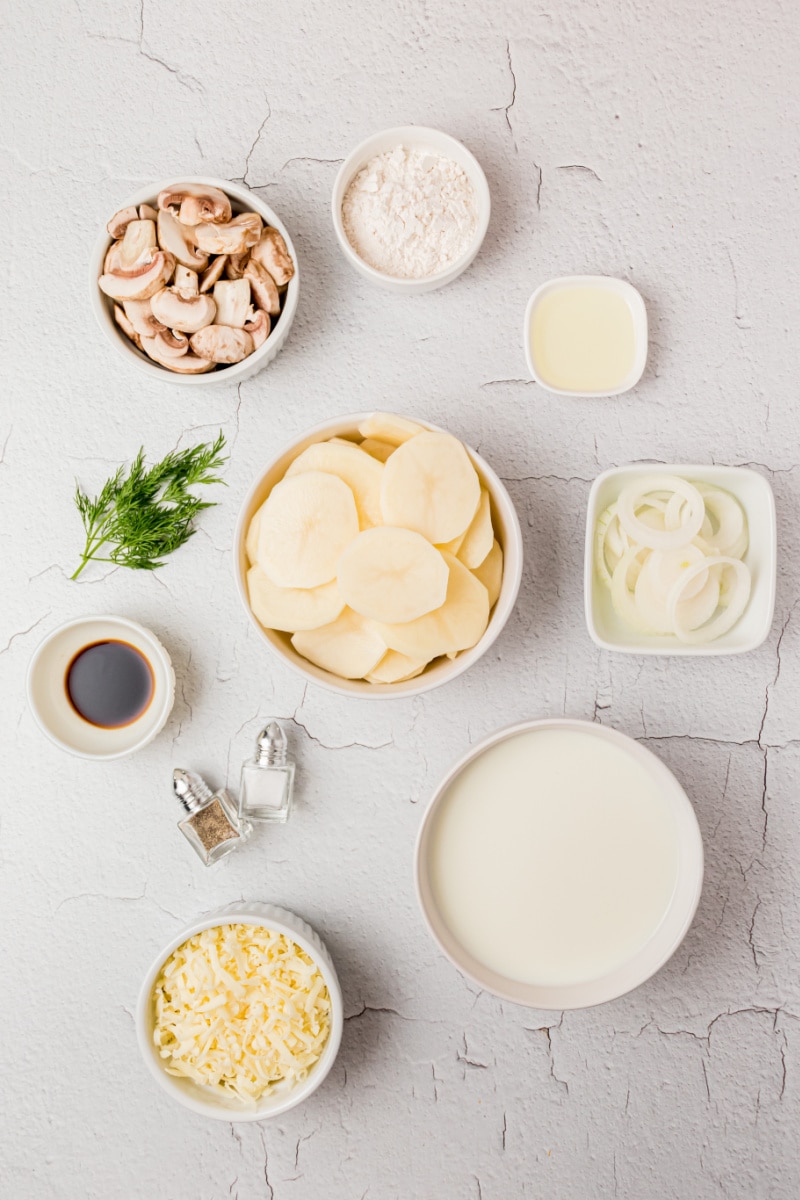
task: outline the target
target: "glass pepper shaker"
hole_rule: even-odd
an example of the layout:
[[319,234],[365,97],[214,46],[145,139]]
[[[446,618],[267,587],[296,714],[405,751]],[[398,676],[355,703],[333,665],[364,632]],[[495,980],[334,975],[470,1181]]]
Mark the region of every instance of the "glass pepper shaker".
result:
[[287,822],[292,805],[295,771],[295,763],[287,757],[287,737],[278,720],[269,720],[256,739],[256,751],[254,757],[243,764],[241,776],[239,807],[239,818],[270,822]]
[[197,773],[177,767],[173,772],[173,791],[189,815],[177,825],[205,865],[209,866],[234,850],[249,837],[253,827],[246,821],[239,818],[233,798],[224,788],[214,792]]

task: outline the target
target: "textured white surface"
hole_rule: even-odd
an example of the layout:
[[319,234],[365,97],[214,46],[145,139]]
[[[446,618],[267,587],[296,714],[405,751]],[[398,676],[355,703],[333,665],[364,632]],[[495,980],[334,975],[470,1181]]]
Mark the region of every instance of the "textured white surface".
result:
[[[37,8],[11,0],[2,23],[3,382],[0,415],[2,758],[2,1191],[29,1200],[89,1198],[423,1200],[795,1198],[800,1185],[796,1130],[800,1109],[800,827],[800,577],[797,332],[800,325],[798,164],[800,26],[791,3],[579,1],[553,8],[469,3],[230,5],[83,0]],[[641,990],[608,1007],[564,1016],[526,1011],[475,993],[439,955],[422,927],[412,890],[411,852],[422,803],[464,745],[515,719],[563,713],[602,720],[643,739],[676,771],[696,805],[707,850],[707,883],[694,927],[673,961]],[[494,650],[461,680],[417,700],[372,706],[306,689],[260,647],[234,596],[229,551],[238,503],[257,470],[287,438],[322,418],[378,405],[425,416],[470,441],[508,480],[525,528],[527,567],[518,608]],[[216,1128],[169,1103],[139,1062],[130,1010],[151,955],[183,921],[236,897],[279,901],[306,917],[326,939],[341,975],[349,1018],[335,1070],[308,1104],[270,1125]],[[286,218],[305,272],[299,314],[286,348],[265,372],[236,388],[182,392],[127,370],[91,323],[85,265],[98,227],[134,187],[182,171],[244,179]],[[767,644],[750,656],[706,661],[628,658],[596,651],[582,626],[581,546],[588,482],[608,464],[644,457],[757,464],[776,488],[781,556],[777,617]],[[327,201],[338,161],[369,132],[405,121],[444,127],[477,153],[492,186],[493,217],[482,253],[452,287],[409,300],[377,292],[347,265],[333,239]],[[179,677],[177,706],[163,735],[136,758],[87,765],[46,744],[24,705],[24,668],[41,635],[72,614],[115,611],[149,624],[171,650]],[[99,569],[68,583],[81,539],[71,497],[75,477],[92,490],[143,441],[153,456],[223,427],[232,443],[229,487],[190,544],[157,576]],[[651,319],[651,357],[641,386],[617,401],[563,401],[526,382],[519,327],[527,296],[546,277],[580,271],[623,275],[643,291]],[[261,720],[272,713],[292,721],[302,787],[293,818],[211,872],[183,844],[168,784],[172,765],[193,765],[215,782],[233,781]]]

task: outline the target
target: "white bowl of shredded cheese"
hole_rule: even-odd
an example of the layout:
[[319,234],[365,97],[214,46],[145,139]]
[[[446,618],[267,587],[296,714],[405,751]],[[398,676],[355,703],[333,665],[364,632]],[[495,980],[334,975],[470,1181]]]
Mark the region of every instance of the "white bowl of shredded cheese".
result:
[[358,145],[344,161],[335,180],[332,197],[332,216],[335,233],[347,260],[370,281],[398,293],[414,294],[434,290],[454,280],[473,262],[485,238],[492,204],[485,175],[475,156],[458,140],[438,130],[420,126],[404,126],[378,132]]
[[303,920],[283,908],[263,903],[234,903],[208,914],[179,932],[154,960],[143,982],[136,1011],[137,1038],[146,1064],[159,1084],[178,1102],[203,1116],[228,1121],[259,1121],[278,1116],[299,1104],[320,1086],[335,1061],[342,1035],[344,1004],[333,963],[321,939]]

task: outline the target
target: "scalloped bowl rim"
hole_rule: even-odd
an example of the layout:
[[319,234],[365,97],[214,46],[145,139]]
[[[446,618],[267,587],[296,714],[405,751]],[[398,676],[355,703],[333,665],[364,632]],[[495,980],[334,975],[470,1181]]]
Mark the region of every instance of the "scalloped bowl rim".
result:
[[[338,977],[327,947],[313,928],[296,914],[280,906],[265,902],[233,902],[208,913],[183,927],[153,959],[144,977],[137,1001],[135,1018],[137,1041],[145,1064],[153,1077],[170,1097],[200,1115],[229,1122],[249,1122],[267,1120],[281,1115],[300,1104],[320,1086],[334,1065],[343,1033],[343,999]],[[153,1048],[151,1009],[153,987],[163,964],[177,948],[198,932],[224,924],[245,924],[265,927],[291,938],[314,960],[324,977],[331,1001],[331,1022],[329,1035],[321,1056],[305,1080],[287,1090],[284,1099],[275,1103],[266,1103],[262,1097],[253,1109],[238,1109],[215,1100],[206,1099],[198,1086],[167,1074]]]

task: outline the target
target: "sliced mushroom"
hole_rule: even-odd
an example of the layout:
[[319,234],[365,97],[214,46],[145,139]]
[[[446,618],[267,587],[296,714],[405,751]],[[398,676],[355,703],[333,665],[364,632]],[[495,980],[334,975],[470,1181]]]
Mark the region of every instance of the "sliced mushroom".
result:
[[149,302],[154,316],[166,326],[192,334],[213,322],[217,312],[216,300],[209,295],[193,292],[175,287],[162,289],[154,294]]
[[216,302],[216,324],[232,327],[242,328],[246,322],[251,303],[250,284],[245,278],[233,281],[223,280],[216,283],[213,295]]
[[160,332],[164,331],[166,327],[161,321],[156,318],[152,311],[151,300],[147,299],[139,300],[125,300],[123,304],[124,311],[136,334],[141,338],[153,338]]
[[148,204],[143,204],[139,206],[138,215],[140,219],[148,219],[156,222],[158,214],[156,209],[152,206]]
[[257,306],[272,316],[277,316],[280,312],[280,297],[275,281],[269,273],[259,262],[255,262],[251,259],[245,268],[244,277],[249,281],[253,298]]
[[119,263],[122,269],[129,269],[146,259],[151,257],[157,248],[155,224],[149,220],[141,220],[137,218],[128,223],[122,240],[119,246]]
[[270,317],[263,309],[259,308],[254,314],[251,309],[250,317],[244,326],[244,331],[250,335],[253,341],[254,347],[256,350],[266,341],[270,333],[271,327]]
[[254,343],[252,337],[242,329],[215,324],[204,327],[190,338],[191,349],[199,356],[217,363],[229,364],[239,362],[254,351]]
[[114,304],[113,309],[114,318],[116,323],[129,339],[141,348],[141,343],[140,338],[133,325],[122,308],[118,304]]
[[227,262],[227,255],[221,255],[212,260],[211,264],[201,276],[199,289],[201,293],[209,291],[216,283],[220,279]]
[[193,294],[199,293],[199,281],[197,272],[190,269],[180,264],[176,265],[174,280],[174,287],[182,291],[187,291]]
[[190,353],[177,356],[165,355],[162,351],[161,345],[158,338],[142,338],[142,348],[149,357],[163,366],[177,373],[186,374],[196,374],[208,372],[213,369],[215,365],[214,361],[201,359]]
[[226,224],[200,223],[191,228],[191,235],[195,246],[204,253],[215,254],[241,254],[257,243],[261,234],[262,225],[261,218],[256,213],[244,213]]
[[155,335],[153,339],[154,346],[161,358],[171,361],[182,357],[189,352],[189,340],[182,331],[165,329]]
[[160,210],[179,210],[179,218],[183,224],[195,225],[201,222],[224,223],[231,219],[231,204],[225,193],[216,187],[190,184],[180,184],[160,192],[157,203]]
[[208,264],[208,256],[195,250],[189,236],[188,228],[175,218],[169,210],[163,208],[158,215],[158,240],[162,249],[170,251],[180,264],[196,271],[204,271]]
[[231,280],[237,280],[243,277],[248,260],[249,262],[250,251],[248,250],[241,254],[233,254],[228,256],[224,272],[227,278]]
[[164,251],[157,251],[149,262],[142,262],[127,270],[121,268],[104,274],[99,278],[98,283],[102,291],[113,298],[121,300],[140,299],[148,299],[169,281],[175,266],[175,260],[172,254]]
[[135,218],[127,223],[123,237],[119,240],[113,242],[106,254],[104,262],[104,273],[128,270],[135,266],[151,261],[154,253],[158,249],[155,234],[155,227],[152,222]]
[[284,239],[278,230],[271,227],[266,227],[263,232],[258,242],[251,251],[251,261],[256,261],[266,269],[272,277],[279,288],[285,286],[293,276],[295,272],[295,266],[290,256]]
[[107,224],[107,228],[108,232],[112,238],[117,239],[122,238],[130,222],[138,219],[139,214],[134,206],[130,206],[117,212]]

